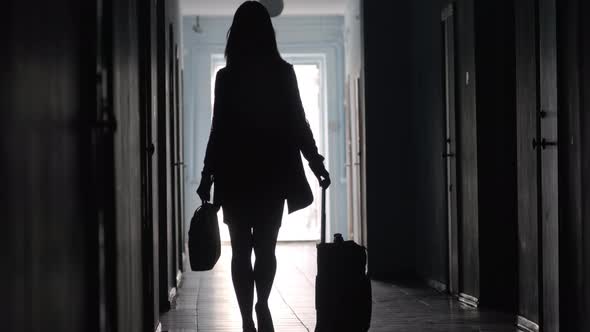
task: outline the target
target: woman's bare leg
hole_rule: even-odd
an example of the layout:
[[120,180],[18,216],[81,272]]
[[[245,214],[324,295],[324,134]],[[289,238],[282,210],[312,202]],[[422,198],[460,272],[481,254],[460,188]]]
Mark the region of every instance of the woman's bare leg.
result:
[[253,232],[254,246],[254,250],[256,259],[254,266],[254,278],[256,286],[257,296],[257,302],[267,304],[276,273],[277,263],[275,252],[279,228],[268,225],[265,226],[255,227]]
[[252,232],[250,227],[237,225],[228,225],[231,241],[232,250],[231,271],[233,284],[242,318],[243,331],[254,331],[254,322],[252,317],[254,290],[254,276],[251,261],[251,256],[253,244]]
[[268,306],[268,301],[276,273],[277,263],[275,252],[278,234],[280,226],[280,218],[282,218],[283,204],[282,200],[280,204],[269,204],[268,216],[267,214],[259,224],[253,228],[253,244],[256,258],[254,266],[254,276],[257,294],[257,301],[256,308],[258,324],[258,328],[260,332],[270,332],[274,331],[272,320]]

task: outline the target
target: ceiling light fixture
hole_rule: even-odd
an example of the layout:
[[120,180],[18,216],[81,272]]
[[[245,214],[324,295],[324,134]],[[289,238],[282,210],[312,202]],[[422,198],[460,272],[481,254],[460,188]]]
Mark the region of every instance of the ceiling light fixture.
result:
[[271,17],[275,17],[279,16],[282,12],[284,8],[284,4],[283,0],[259,0],[260,3],[264,5],[267,9]]

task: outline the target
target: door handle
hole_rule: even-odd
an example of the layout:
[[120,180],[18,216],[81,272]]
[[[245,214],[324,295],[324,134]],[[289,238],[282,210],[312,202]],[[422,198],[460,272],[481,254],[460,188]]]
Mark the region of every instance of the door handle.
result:
[[555,110],[540,110],[539,112],[539,116],[542,120],[543,119],[550,117],[556,117],[557,115],[557,111]]
[[455,157],[455,154],[453,153],[443,153],[442,156],[443,160],[445,158]]
[[153,143],[151,143],[146,147],[146,151],[151,157],[155,152],[155,147]]
[[549,146],[556,146],[558,145],[557,141],[549,141],[545,138],[542,138],[540,142],[535,138],[533,138],[532,145],[533,145],[533,149],[536,149],[540,146],[543,150],[545,149]]
[[114,118],[114,115],[111,114],[106,111],[103,111],[101,118],[95,120],[93,124],[92,125],[95,129],[99,129],[107,132],[114,133],[117,129],[117,122]]

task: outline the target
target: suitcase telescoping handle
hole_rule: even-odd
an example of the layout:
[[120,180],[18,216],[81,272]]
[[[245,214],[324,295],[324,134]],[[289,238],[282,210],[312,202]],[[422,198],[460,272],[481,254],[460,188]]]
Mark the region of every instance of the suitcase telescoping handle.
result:
[[326,233],[326,208],[325,204],[326,198],[326,188],[322,188],[321,205],[321,243],[325,243]]

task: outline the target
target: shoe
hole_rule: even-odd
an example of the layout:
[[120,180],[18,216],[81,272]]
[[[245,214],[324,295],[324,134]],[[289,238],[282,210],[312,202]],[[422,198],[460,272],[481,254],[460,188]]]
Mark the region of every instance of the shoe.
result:
[[255,306],[256,316],[257,317],[258,329],[259,332],[275,332],[272,319],[270,311],[268,304],[257,303]]

